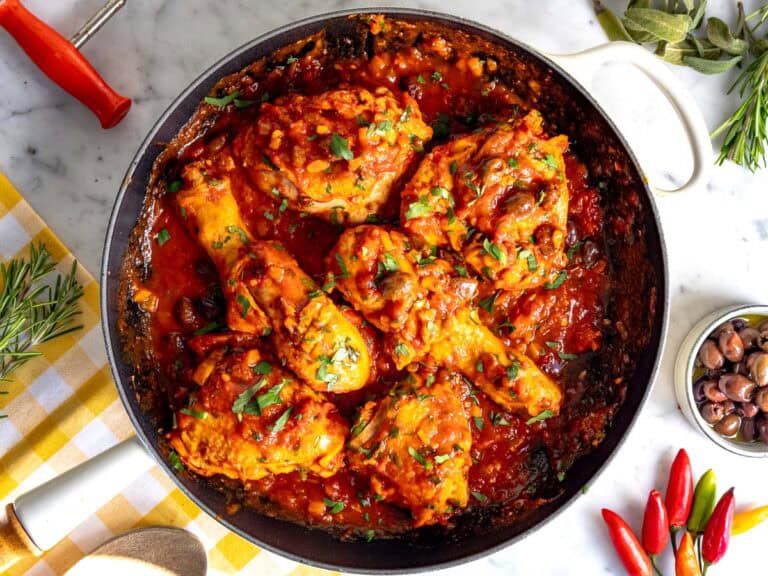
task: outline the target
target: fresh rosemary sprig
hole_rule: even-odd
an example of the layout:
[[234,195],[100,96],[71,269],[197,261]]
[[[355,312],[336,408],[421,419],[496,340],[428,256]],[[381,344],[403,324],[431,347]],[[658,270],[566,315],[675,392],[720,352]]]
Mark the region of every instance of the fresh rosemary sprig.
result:
[[83,287],[76,279],[77,262],[73,262],[70,272],[66,276],[57,275],[54,284],[44,282],[44,278],[54,270],[55,265],[49,252],[43,244],[31,244],[29,258],[13,259],[0,265],[0,383],[7,383],[11,375],[27,361],[42,354],[33,347],[83,327],[73,323],[80,313],[79,300],[83,294]]
[[[622,18],[615,15],[598,0],[592,0],[597,18],[610,40],[632,41],[639,44],[654,43],[656,55],[671,63],[688,66],[704,74],[719,74],[738,66],[746,66],[728,92],[737,91],[743,102],[732,115],[711,134],[712,138],[725,135],[717,161],[721,165],[727,158],[752,171],[764,166],[768,131],[766,127],[768,116],[768,39],[757,37],[757,30],[768,18],[768,2],[750,14],[745,16],[742,3],[737,3],[738,13],[736,26],[732,30],[723,20],[713,17],[707,18],[704,26],[707,0],[631,0]],[[703,35],[695,33],[703,27]]]

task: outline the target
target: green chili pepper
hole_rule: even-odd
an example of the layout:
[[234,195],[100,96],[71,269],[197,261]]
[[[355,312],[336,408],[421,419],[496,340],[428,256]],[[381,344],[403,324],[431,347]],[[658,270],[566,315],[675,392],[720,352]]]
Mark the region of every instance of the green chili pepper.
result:
[[702,533],[711,515],[715,505],[717,487],[716,482],[716,476],[713,470],[709,469],[706,473],[702,475],[695,487],[693,504],[687,524],[687,529],[694,535]]

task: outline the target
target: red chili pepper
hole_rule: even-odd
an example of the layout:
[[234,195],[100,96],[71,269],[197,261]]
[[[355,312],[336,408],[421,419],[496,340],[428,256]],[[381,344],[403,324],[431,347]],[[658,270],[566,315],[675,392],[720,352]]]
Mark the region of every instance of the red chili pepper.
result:
[[637,538],[627,523],[616,513],[607,509],[602,509],[602,516],[608,528],[611,540],[629,576],[652,576],[652,566],[650,558],[645,552]]
[[668,515],[670,528],[675,531],[686,525],[692,504],[694,488],[693,483],[693,477],[690,460],[685,449],[680,449],[671,467],[669,481],[665,498],[666,510]]
[[642,529],[642,541],[643,547],[648,554],[652,556],[657,556],[663,552],[669,540],[669,525],[665,506],[661,494],[656,490],[652,490],[649,494],[645,510]]
[[705,528],[702,543],[702,557],[707,565],[716,564],[725,554],[730,540],[732,523],[734,514],[735,504],[734,489],[730,488],[721,498],[718,502]]

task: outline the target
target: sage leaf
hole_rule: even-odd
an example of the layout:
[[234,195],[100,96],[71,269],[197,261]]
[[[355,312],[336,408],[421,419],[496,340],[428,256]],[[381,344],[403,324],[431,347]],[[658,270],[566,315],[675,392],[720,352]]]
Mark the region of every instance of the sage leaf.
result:
[[632,21],[625,18],[621,22],[633,40],[638,43],[647,43],[659,40],[654,35],[641,28]]
[[708,40],[714,45],[720,48],[727,53],[735,56],[743,54],[747,50],[748,46],[747,42],[738,38],[734,38],[729,29],[728,25],[720,19],[715,17],[708,18],[706,31]]
[[708,74],[718,74],[729,70],[741,61],[744,56],[735,56],[729,59],[723,60],[710,60],[693,56],[687,56],[683,58],[683,63],[688,66],[701,73]]
[[685,39],[691,27],[692,22],[690,17],[686,14],[669,14],[660,10],[647,8],[628,8],[625,13],[625,21],[631,22],[634,26],[643,30],[653,35],[656,39],[671,42],[679,42]]
[[692,24],[691,29],[698,29],[702,22],[704,17],[707,4],[708,0],[700,0],[698,6],[691,16],[692,20]]
[[611,41],[625,41],[634,42],[634,40],[627,31],[619,18],[609,9],[605,8],[600,4],[596,4],[595,7],[598,22],[601,26],[607,37]]
[[692,42],[685,40],[685,41],[673,44],[669,43],[659,43],[655,54],[670,63],[677,65],[684,65],[683,58],[687,56],[698,56],[705,59],[711,60],[715,60],[719,58],[721,53],[720,49],[713,46],[707,42],[700,42],[700,47],[695,46]]

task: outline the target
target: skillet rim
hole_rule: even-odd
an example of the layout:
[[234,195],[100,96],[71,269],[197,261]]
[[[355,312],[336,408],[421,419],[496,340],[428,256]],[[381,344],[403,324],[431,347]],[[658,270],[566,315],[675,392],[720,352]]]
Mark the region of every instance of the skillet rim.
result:
[[[101,325],[111,371],[121,400],[137,436],[146,450],[175,485],[205,513],[234,533],[259,547],[302,564],[330,570],[353,571],[360,574],[405,574],[452,567],[488,556],[521,540],[546,526],[570,507],[580,495],[580,488],[593,484],[605,471],[628,438],[649,398],[659,372],[667,337],[670,307],[669,274],[667,248],[656,201],[633,150],[615,124],[586,88],[546,54],[496,29],[463,17],[430,10],[394,7],[367,7],[322,13],[292,22],[271,30],[241,45],[213,63],[192,81],[169,105],[153,125],[130,162],[113,205],[105,238],[100,275],[100,301]],[[121,230],[119,218],[136,170],[148,154],[153,154],[153,143],[160,129],[181,108],[188,97],[205,85],[211,85],[230,72],[218,71],[259,45],[278,40],[301,28],[325,24],[357,14],[378,14],[412,21],[425,20],[449,25],[458,25],[462,30],[490,38],[506,49],[517,49],[541,65],[549,67],[559,79],[573,87],[599,115],[618,140],[641,181],[650,210],[649,220],[653,220],[658,242],[661,278],[657,280],[657,289],[663,290],[663,297],[658,298],[656,307],[661,309],[660,317],[653,325],[658,327],[658,342],[643,394],[634,410],[624,416],[627,421],[615,445],[579,487],[544,517],[513,536],[491,544],[477,551],[456,555],[446,560],[412,566],[361,567],[346,563],[334,563],[307,557],[263,541],[257,536],[236,526],[213,510],[209,503],[191,491],[154,446],[144,429],[144,417],[131,404],[129,379],[121,376],[118,365],[123,363],[119,355],[120,344],[114,308],[112,284],[117,282],[129,230]],[[181,119],[175,133],[189,120],[188,116]],[[609,430],[601,445],[616,431],[615,427]],[[115,238],[117,232],[126,233],[126,239]],[[118,255],[112,252],[115,245],[123,248]],[[582,456],[579,460],[590,457],[594,451]],[[617,411],[613,425],[621,416]]]

